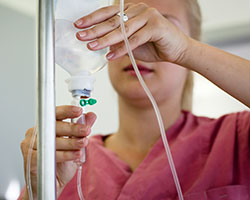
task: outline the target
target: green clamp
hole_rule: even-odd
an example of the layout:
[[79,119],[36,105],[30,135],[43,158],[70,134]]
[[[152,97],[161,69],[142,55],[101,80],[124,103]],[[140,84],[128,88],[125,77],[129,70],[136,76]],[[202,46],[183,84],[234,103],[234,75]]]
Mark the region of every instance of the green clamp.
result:
[[93,99],[89,99],[89,100],[82,99],[81,101],[80,99],[80,105],[83,107],[89,105],[93,105],[97,103],[97,100]]

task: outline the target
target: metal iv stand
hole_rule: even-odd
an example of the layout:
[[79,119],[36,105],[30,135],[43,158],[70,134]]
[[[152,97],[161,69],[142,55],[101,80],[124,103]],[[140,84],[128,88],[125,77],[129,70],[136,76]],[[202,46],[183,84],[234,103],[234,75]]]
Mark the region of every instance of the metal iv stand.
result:
[[37,54],[37,103],[36,101],[37,109],[36,108],[38,124],[37,123],[38,137],[38,153],[37,157],[38,159],[37,163],[38,169],[38,182],[37,186],[38,192],[38,200],[55,200],[56,198],[55,161],[55,124],[56,120],[55,113],[55,73],[54,50],[54,0],[37,0],[38,6],[38,10],[37,43],[38,47]]

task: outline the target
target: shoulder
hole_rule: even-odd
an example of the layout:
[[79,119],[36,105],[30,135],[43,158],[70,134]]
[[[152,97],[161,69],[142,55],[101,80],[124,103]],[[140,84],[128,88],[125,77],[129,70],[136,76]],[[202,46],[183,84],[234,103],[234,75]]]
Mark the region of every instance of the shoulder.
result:
[[189,112],[184,111],[183,114],[184,118],[184,122],[181,129],[178,133],[179,136],[192,139],[199,142],[203,144],[207,144],[210,148],[212,144],[218,143],[222,145],[226,143],[224,142],[230,143],[233,145],[236,143],[241,143],[241,144],[247,146],[249,142],[247,142],[250,138],[250,112],[248,111],[226,114],[216,119],[207,117],[197,116]]
[[227,114],[224,115],[218,118],[212,118],[201,116],[197,116],[189,112],[185,111],[183,111],[184,115],[186,119],[186,124],[191,125],[197,128],[206,128],[211,129],[209,128],[215,129],[222,128],[229,129],[233,128],[237,132],[245,132],[250,130],[250,111],[245,111]]
[[248,132],[246,133],[250,134],[250,111],[243,111],[245,112],[241,112],[237,113],[237,124],[238,132]]
[[244,112],[239,112],[227,114],[220,117],[216,119],[207,117],[196,116],[189,112],[184,112],[185,120],[185,124],[184,129],[186,129],[183,136],[189,136],[198,139],[195,141],[198,141],[211,150],[212,146],[218,146],[223,147],[224,145],[231,146],[231,148],[236,148],[249,149],[248,144],[250,137],[250,111],[242,111]]

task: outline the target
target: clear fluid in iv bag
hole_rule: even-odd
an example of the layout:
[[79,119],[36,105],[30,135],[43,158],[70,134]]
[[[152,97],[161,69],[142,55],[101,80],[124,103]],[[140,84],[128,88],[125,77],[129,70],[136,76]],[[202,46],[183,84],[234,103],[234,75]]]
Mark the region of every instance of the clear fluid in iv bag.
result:
[[56,0],[55,8],[56,6],[55,18],[58,19],[65,19],[73,22],[82,17],[98,9],[99,8],[107,6],[111,4],[111,0]]
[[74,27],[73,22],[67,20],[61,19],[57,19],[55,25],[56,23],[55,30],[55,55],[56,63],[65,69],[69,73],[72,75],[80,75],[83,71],[87,71],[92,74],[104,67],[108,63],[105,56],[108,51],[107,48],[102,50],[96,51],[90,51],[87,47],[85,42],[79,41],[76,37],[76,33],[81,30]]

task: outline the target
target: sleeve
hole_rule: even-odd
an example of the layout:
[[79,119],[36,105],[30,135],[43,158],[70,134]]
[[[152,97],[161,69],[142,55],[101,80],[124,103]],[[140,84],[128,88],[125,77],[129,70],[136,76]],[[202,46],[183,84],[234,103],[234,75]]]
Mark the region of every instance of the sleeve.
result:
[[246,111],[238,113],[237,120],[237,148],[237,158],[239,165],[239,172],[241,175],[241,181],[239,181],[248,187],[248,191],[250,191],[250,111]]
[[[240,138],[245,139],[247,141],[249,141],[250,137],[250,111],[246,111],[242,112],[239,112],[237,118],[237,132]],[[243,137],[245,138],[242,138]]]

